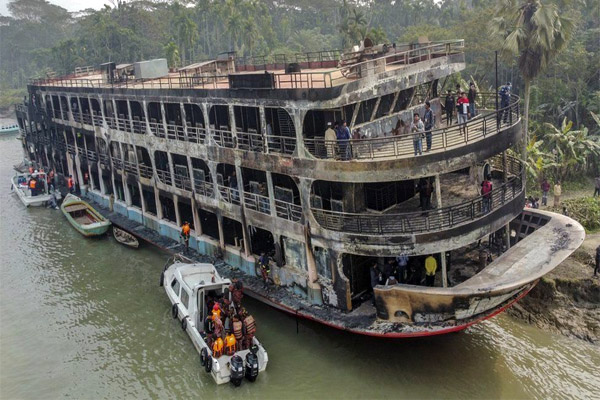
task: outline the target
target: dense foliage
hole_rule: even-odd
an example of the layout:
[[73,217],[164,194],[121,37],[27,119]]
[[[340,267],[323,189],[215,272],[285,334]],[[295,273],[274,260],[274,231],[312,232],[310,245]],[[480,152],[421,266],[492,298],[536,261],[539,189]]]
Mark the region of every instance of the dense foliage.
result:
[[[124,62],[163,57],[174,67],[213,57],[223,51],[235,51],[241,56],[250,56],[349,48],[367,36],[378,42],[409,42],[425,36],[432,40],[465,38],[467,69],[448,82],[476,81],[481,91],[494,87],[494,49],[509,57],[502,58],[499,68],[500,84],[511,80],[516,94],[525,94],[526,83],[530,93],[530,168],[533,178],[547,172],[563,177],[584,171],[594,173],[599,163],[593,146],[577,145],[589,153],[569,156],[569,142],[583,137],[595,143],[600,130],[592,115],[600,115],[600,20],[600,2],[592,0],[421,0],[277,0],[133,0],[129,1],[113,0],[101,10],[88,10],[72,13],[45,0],[11,0],[8,5],[10,16],[0,16],[0,107],[21,99],[29,77],[43,76],[50,71],[60,74],[71,73],[76,66],[96,65],[109,61]],[[551,158],[555,145],[562,155],[559,160]],[[566,117],[570,128],[565,134],[560,127]],[[530,64],[529,50],[541,64]]]

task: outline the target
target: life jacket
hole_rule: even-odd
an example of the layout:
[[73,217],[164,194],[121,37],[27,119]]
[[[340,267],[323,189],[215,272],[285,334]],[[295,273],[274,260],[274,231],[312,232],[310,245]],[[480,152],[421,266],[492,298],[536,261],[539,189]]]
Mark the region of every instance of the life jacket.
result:
[[230,356],[234,354],[236,350],[236,339],[233,334],[230,334],[226,336],[225,343],[225,353]]
[[220,308],[216,308],[218,309],[213,308],[212,313],[212,317],[213,321],[218,318],[219,320],[221,316],[221,310]]
[[215,358],[219,358],[223,353],[223,349],[224,345],[222,337],[218,337],[214,342],[212,347],[213,355]]
[[29,188],[31,189],[35,189],[36,187],[36,185],[37,181],[35,179],[31,179],[29,182]]
[[243,324],[245,327],[246,334],[250,335],[254,335],[256,331],[255,321],[251,315],[249,315],[244,319]]
[[190,232],[190,226],[188,224],[184,224],[182,228],[182,234],[185,236],[189,236]]
[[485,195],[489,194],[492,190],[492,184],[490,181],[486,180],[482,183],[482,194]]
[[68,181],[68,187],[69,189],[73,188],[74,184],[74,182],[72,178],[69,178]]
[[234,321],[233,324],[233,333],[235,338],[239,341],[241,340],[243,336],[242,329],[242,325],[243,325],[241,321]]

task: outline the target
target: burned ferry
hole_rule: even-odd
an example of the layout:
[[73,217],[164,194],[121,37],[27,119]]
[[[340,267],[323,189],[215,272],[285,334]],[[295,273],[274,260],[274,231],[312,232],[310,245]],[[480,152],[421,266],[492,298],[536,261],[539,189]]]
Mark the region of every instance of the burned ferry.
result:
[[[477,100],[477,116],[460,125],[444,121],[440,97],[447,77],[465,68],[464,40],[393,45],[375,45],[345,54],[337,51],[241,58],[232,53],[170,71],[164,59],[77,69],[72,75],[32,81],[28,86],[29,101],[16,107],[26,157],[63,176],[73,176],[89,200],[134,224],[177,241],[183,221],[191,223],[190,249],[225,261],[218,270],[223,276],[243,278],[247,294],[294,315],[358,334],[386,337],[424,336],[458,331],[498,313],[526,294],[545,273],[549,272],[581,244],[585,233],[578,223],[562,215],[525,208],[524,165],[506,152],[522,138],[519,98],[513,94],[508,106],[499,108],[497,93],[479,93]],[[427,100],[436,118],[428,148],[416,156],[412,134],[397,134],[400,120],[409,125],[414,113],[422,115]],[[400,255],[408,257],[408,273],[397,284],[371,286],[371,268],[380,269]],[[473,264],[473,253],[482,239],[501,248],[496,257],[487,256],[467,275],[460,273],[462,264]],[[324,138],[328,123],[345,120],[354,137],[343,140]],[[424,259],[432,254],[438,266],[433,287],[421,285]],[[261,254],[271,254],[270,276],[274,283],[264,287],[256,263]],[[482,197],[481,181],[489,176],[494,190]],[[419,201],[425,183],[430,189],[425,201]]]

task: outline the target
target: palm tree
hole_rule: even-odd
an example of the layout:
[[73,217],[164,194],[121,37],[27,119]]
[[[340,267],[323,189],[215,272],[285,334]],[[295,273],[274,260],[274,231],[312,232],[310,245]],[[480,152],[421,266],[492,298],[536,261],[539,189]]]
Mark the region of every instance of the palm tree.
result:
[[166,56],[168,63],[169,68],[175,68],[179,65],[180,61],[179,49],[177,45],[174,41],[171,40],[168,44],[164,46],[164,51],[165,49]]
[[573,22],[568,18],[562,16],[556,6],[552,4],[544,4],[539,0],[502,0],[498,6],[495,18],[491,21],[489,26],[491,33],[498,36],[501,40],[501,54],[511,62],[517,56],[518,67],[525,83],[524,104],[524,120],[523,124],[524,136],[522,147],[522,158],[526,161],[527,144],[529,143],[528,132],[529,107],[531,83],[565,46],[573,30]]

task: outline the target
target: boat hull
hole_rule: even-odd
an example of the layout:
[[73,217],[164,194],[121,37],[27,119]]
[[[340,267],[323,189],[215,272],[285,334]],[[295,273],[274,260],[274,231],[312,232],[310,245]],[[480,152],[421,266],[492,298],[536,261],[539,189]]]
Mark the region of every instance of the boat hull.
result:
[[12,189],[17,195],[22,203],[27,207],[37,207],[44,206],[51,200],[52,194],[45,194],[33,196],[27,194],[28,189],[18,184],[15,175],[11,180]]
[[[86,202],[72,195],[67,195],[61,206],[61,210],[71,225],[81,234],[86,237],[100,236],[106,233],[111,224],[111,223]],[[67,211],[67,207],[78,205],[85,207],[85,210],[96,218],[98,221],[90,224],[83,224],[79,222]]]

